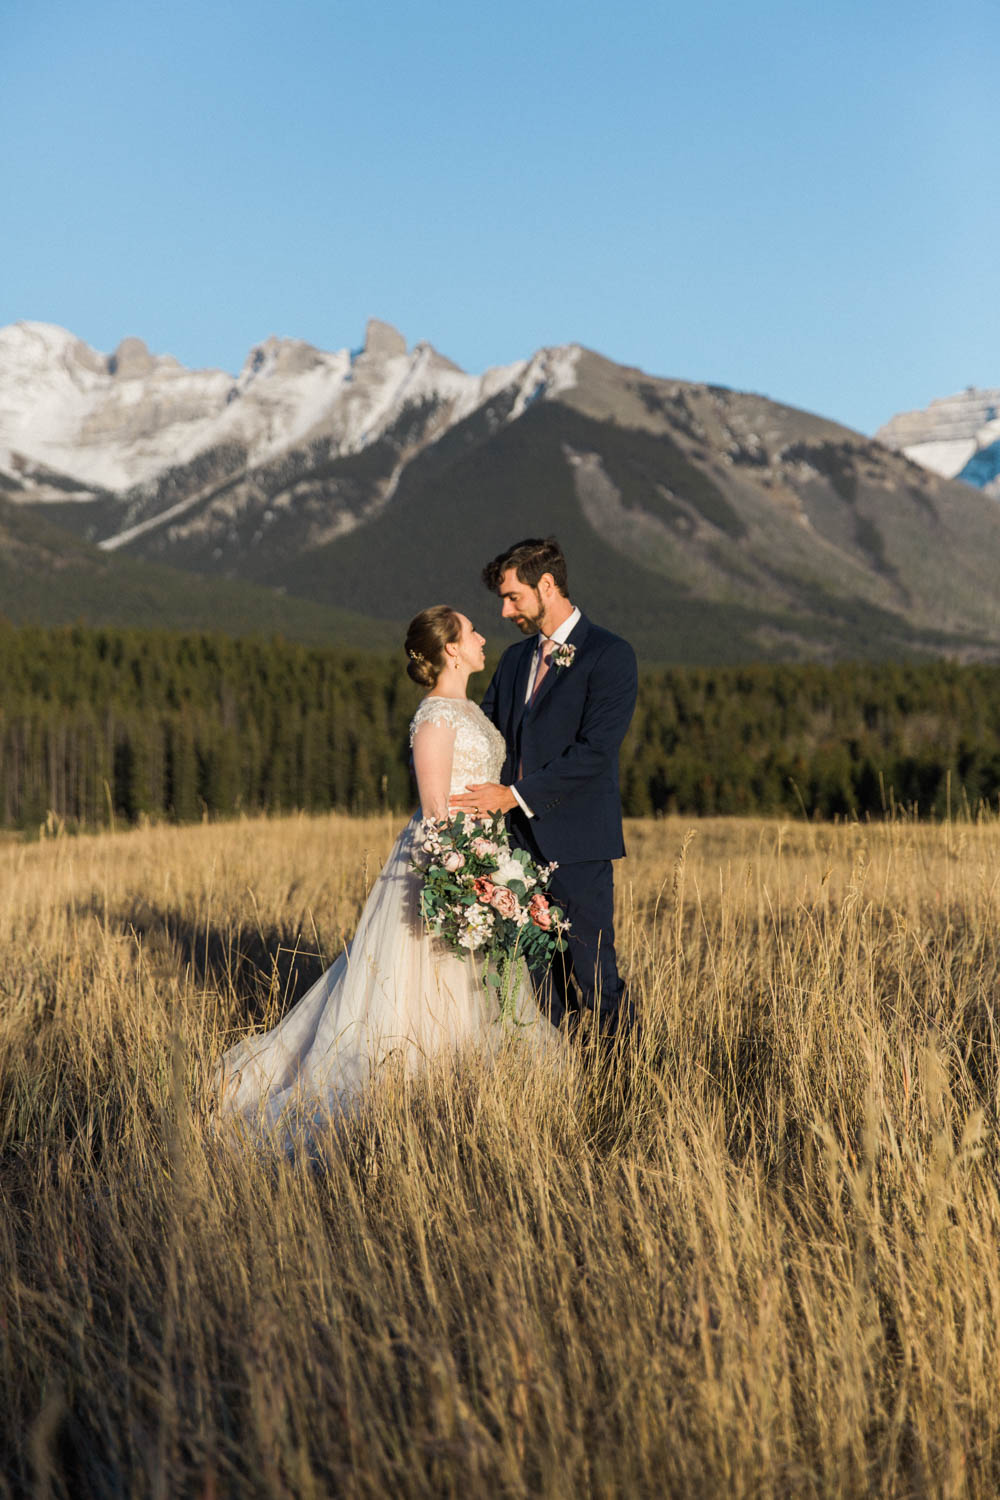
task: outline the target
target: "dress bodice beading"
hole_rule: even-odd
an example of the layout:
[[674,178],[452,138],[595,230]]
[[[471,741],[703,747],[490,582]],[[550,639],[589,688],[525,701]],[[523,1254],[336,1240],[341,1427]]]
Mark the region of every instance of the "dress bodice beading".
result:
[[503,736],[485,716],[479,706],[469,700],[427,696],[420,702],[410,725],[410,743],[412,748],[415,732],[421,724],[430,723],[444,725],[455,730],[455,738],[450,783],[450,793],[462,792],[469,784],[499,781],[507,750]]

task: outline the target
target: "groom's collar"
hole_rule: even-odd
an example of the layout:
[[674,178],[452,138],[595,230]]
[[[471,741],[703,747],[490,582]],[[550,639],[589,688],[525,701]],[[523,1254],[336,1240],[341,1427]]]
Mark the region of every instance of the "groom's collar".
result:
[[570,635],[582,618],[581,611],[575,606],[572,612],[548,638],[557,644],[563,644],[568,640]]

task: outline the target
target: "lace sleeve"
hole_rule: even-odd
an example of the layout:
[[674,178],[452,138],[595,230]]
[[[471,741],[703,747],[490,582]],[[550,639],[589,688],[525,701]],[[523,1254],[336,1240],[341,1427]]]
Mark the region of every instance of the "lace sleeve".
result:
[[425,697],[419,704],[410,725],[409,736],[411,749],[414,745],[418,729],[425,724],[433,724],[448,728],[456,732],[465,721],[461,702],[437,697]]
[[410,725],[410,739],[421,810],[425,817],[444,818],[448,816],[451,775],[457,731],[454,712],[447,712],[452,706],[441,700],[435,700],[426,707],[422,702]]

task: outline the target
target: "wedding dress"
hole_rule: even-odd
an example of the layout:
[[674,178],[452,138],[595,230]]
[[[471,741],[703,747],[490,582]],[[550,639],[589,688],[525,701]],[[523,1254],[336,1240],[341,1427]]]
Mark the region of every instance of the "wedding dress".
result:
[[[501,1024],[495,992],[484,983],[481,955],[459,958],[427,931],[420,909],[421,878],[409,868],[423,811],[418,810],[397,840],[368,897],[352,943],[272,1031],[247,1038],[224,1055],[216,1079],[219,1115],[243,1126],[252,1135],[262,1134],[291,1147],[331,1118],[343,1117],[389,1061],[401,1061],[407,1072],[414,1072],[426,1058],[471,1043],[492,1051],[511,1032],[528,1044],[548,1049],[559,1035],[537,1008],[525,973],[515,999],[516,1028]],[[444,815],[444,785],[456,794],[472,783],[497,782],[505,756],[504,738],[471,700],[426,696],[410,724],[410,746],[421,733],[437,734],[436,745],[451,755],[450,774],[445,760],[437,805],[425,810],[436,816]]]

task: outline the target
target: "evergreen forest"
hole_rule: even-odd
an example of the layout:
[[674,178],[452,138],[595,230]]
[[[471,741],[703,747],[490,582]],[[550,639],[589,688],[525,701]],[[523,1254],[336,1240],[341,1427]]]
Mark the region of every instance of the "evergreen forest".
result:
[[[33,831],[45,824],[90,828],[155,819],[187,820],[289,810],[404,811],[415,804],[406,727],[420,695],[396,657],[252,638],[76,627],[48,629],[0,624],[0,824]],[[642,671],[638,708],[621,756],[623,800],[628,815],[776,814],[822,818],[868,817],[903,809],[928,817],[977,808],[1000,800],[1000,667],[939,662],[908,665],[849,664],[650,669]]]

